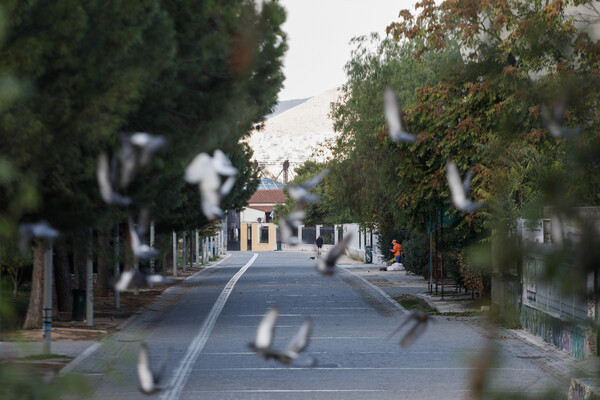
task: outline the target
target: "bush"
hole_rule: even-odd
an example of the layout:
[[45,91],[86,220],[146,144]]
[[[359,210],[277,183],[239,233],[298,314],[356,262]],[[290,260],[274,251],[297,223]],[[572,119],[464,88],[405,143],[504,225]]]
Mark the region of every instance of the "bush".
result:
[[410,238],[406,240],[402,243],[404,255],[403,263],[406,270],[416,274],[423,275],[427,278],[429,273],[429,241],[426,234],[412,234]]

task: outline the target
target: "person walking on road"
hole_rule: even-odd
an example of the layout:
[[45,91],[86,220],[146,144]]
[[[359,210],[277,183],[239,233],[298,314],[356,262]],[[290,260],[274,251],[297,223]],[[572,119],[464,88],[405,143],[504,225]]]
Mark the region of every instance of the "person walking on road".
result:
[[390,251],[394,254],[396,262],[397,263],[402,263],[402,258],[403,254],[402,245],[398,243],[396,239],[392,239],[392,248]]
[[317,251],[317,255],[320,255],[321,253],[321,249],[323,245],[323,240],[321,236],[319,236],[316,240]]

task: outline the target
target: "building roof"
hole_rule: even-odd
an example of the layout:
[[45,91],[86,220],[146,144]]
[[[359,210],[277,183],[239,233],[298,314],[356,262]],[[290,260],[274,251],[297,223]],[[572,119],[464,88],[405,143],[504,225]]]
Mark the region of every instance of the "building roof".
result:
[[272,211],[273,211],[274,207],[273,205],[268,205],[270,206],[250,206],[246,207],[248,208],[269,213]]
[[252,196],[249,201],[249,207],[256,208],[254,205],[257,204],[282,204],[286,201],[286,197],[283,190],[277,189],[272,189],[270,190],[257,190]]
[[258,190],[269,190],[278,189],[282,189],[286,186],[284,184],[268,178],[264,177],[263,177],[258,187]]

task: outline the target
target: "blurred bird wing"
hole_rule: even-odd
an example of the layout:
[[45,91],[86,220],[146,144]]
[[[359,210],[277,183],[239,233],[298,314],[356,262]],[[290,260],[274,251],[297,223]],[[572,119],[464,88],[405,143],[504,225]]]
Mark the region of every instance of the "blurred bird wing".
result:
[[347,246],[349,242],[352,237],[352,234],[348,233],[344,236],[343,240],[333,247],[327,254],[326,260],[326,264],[334,266],[336,262],[339,257],[344,253]]
[[138,358],[137,369],[140,386],[144,392],[152,392],[154,388],[154,376],[151,369],[149,356],[147,346],[145,343],[141,343]]
[[459,208],[463,208],[466,202],[466,195],[464,191],[464,187],[459,174],[456,164],[452,161],[447,161],[447,177],[448,183],[451,193],[454,204]]
[[255,347],[258,349],[266,349],[270,347],[272,343],[274,335],[275,329],[275,325],[278,318],[279,312],[279,307],[271,307],[265,314],[258,326],[256,334],[255,343]]
[[387,88],[384,93],[384,115],[389,128],[390,134],[402,131],[401,116],[400,110],[397,99],[396,95],[391,88]]
[[286,348],[285,352],[289,354],[291,353],[296,355],[304,350],[308,346],[313,326],[312,320],[307,317]]
[[125,291],[128,288],[131,281],[133,277],[133,271],[129,270],[122,272],[114,286],[115,290],[119,292]]
[[420,320],[409,330],[400,342],[402,347],[409,347],[417,339],[424,333],[427,327],[427,320],[422,321]]
[[469,193],[471,185],[472,177],[472,168],[468,168],[470,169],[468,170],[463,181],[463,190],[466,196]]
[[229,176],[225,181],[221,187],[220,190],[221,196],[225,196],[230,193],[230,192],[234,185],[236,180],[236,176]]
[[224,176],[235,176],[238,172],[236,168],[232,164],[228,157],[220,149],[214,150],[212,161],[213,166],[217,173]]
[[308,189],[313,188],[320,184],[321,182],[329,173],[330,172],[328,168],[325,168],[325,169],[308,180],[301,185],[303,188]]
[[121,172],[120,176],[119,185],[121,188],[125,188],[131,183],[138,161],[138,154],[134,146],[131,141],[130,137],[126,135],[121,135],[121,141],[122,145],[118,155],[121,167]]
[[130,233],[131,246],[134,253],[138,253],[141,245],[141,242],[137,232],[134,227],[134,226],[130,216],[128,219],[129,234]]
[[396,334],[412,319],[416,319],[415,313],[416,312],[412,311],[407,314],[407,315],[388,337],[389,338],[393,337]]
[[296,235],[294,237],[292,228],[285,220],[281,219],[279,223],[280,228],[283,242],[291,245],[295,245],[298,243],[298,239]]
[[290,196],[295,200],[299,200],[308,195],[308,191],[305,189],[303,187],[291,184],[287,184],[286,188]]
[[38,238],[42,238],[51,239],[57,238],[59,236],[60,232],[52,227],[47,221],[41,221],[33,225],[33,235]]
[[98,160],[96,174],[101,196],[106,203],[110,203],[112,200],[112,194],[113,190],[109,178],[109,163],[107,154],[103,152],[99,155]]
[[200,153],[189,163],[185,170],[185,181],[189,183],[197,183],[202,181],[207,173],[209,173],[214,170],[212,165],[211,158],[207,153]]

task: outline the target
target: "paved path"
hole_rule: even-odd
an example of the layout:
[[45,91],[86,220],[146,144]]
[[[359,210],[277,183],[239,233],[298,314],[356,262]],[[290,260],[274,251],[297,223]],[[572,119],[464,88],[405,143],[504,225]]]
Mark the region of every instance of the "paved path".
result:
[[[483,343],[497,335],[482,323],[468,318],[436,317],[436,321],[413,346],[403,350],[398,344],[399,338],[387,339],[405,313],[387,297],[344,268],[331,278],[319,275],[306,253],[262,253],[234,252],[230,257],[166,292],[157,303],[79,364],[74,370],[89,376],[98,387],[94,398],[111,400],[145,398],[138,390],[135,365],[140,340],[148,343],[152,360],[156,363],[168,355],[163,399],[399,399],[464,399],[471,379],[476,370],[471,360],[481,358]],[[560,381],[562,364],[549,368],[541,365],[539,351],[522,340],[506,340],[503,344],[503,363],[493,369],[492,387],[535,394],[553,383],[559,383],[566,392],[566,382]],[[317,368],[285,367],[273,361],[265,362],[249,350],[247,344],[254,339],[256,327],[265,311],[277,304],[281,312],[276,331],[275,347],[284,347],[307,315],[312,318],[315,326],[311,342],[306,352],[319,360]]]

